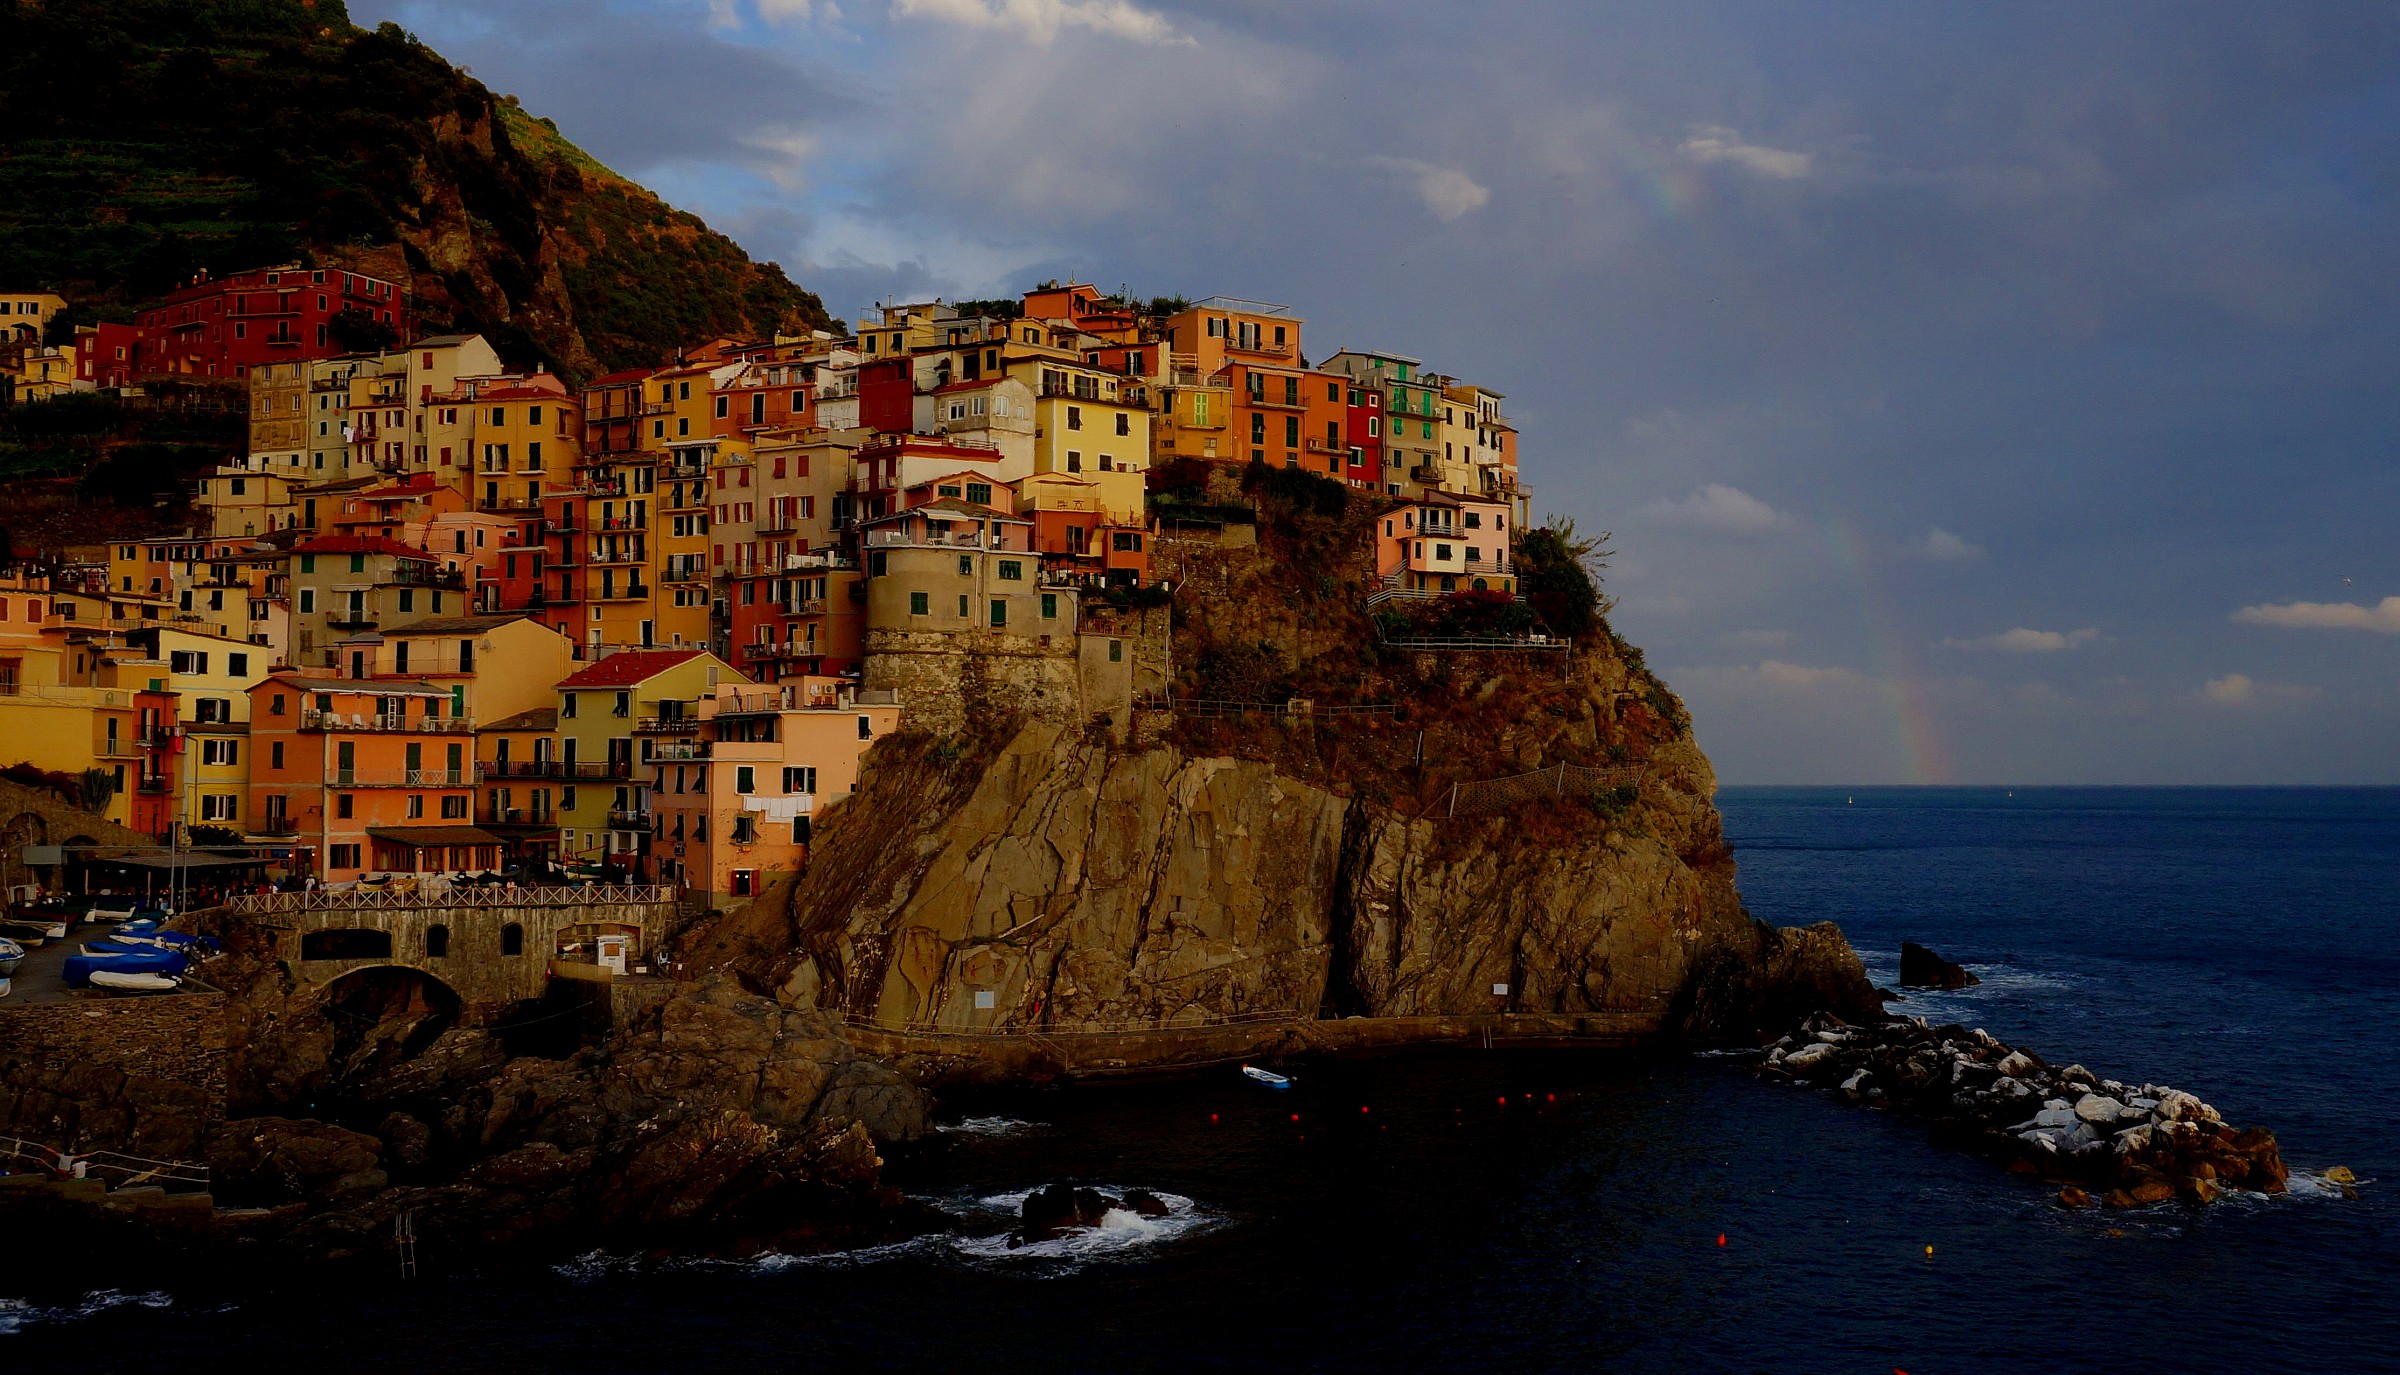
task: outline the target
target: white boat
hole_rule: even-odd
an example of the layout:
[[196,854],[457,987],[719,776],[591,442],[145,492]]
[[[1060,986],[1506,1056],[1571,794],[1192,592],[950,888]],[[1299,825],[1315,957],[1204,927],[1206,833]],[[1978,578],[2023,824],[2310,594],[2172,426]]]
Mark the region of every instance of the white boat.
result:
[[1240,1067],[1243,1074],[1253,1080],[1272,1088],[1281,1089],[1290,1087],[1294,1081],[1289,1077],[1253,1065],[1245,1064]]
[[25,956],[26,948],[15,940],[0,937],[0,977],[12,975]]
[[107,970],[96,970],[89,977],[93,986],[106,988],[142,991],[160,991],[171,990],[179,986],[179,979],[172,975],[138,972],[118,972]]

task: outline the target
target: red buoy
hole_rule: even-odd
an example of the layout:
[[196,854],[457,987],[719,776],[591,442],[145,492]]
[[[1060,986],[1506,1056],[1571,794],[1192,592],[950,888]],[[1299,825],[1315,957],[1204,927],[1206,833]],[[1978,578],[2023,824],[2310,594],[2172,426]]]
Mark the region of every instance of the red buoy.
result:
[[1717,1238],[1717,1243],[1721,1248],[1727,1245],[1726,1235],[1721,1233]]

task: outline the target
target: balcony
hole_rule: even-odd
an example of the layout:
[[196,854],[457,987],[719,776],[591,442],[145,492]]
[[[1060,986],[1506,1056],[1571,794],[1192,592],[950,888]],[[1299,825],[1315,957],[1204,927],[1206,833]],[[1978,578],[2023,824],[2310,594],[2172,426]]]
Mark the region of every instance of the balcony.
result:
[[479,775],[486,779],[543,779],[561,776],[559,764],[550,759],[494,761],[477,765]]
[[379,628],[379,620],[375,615],[359,612],[335,612],[328,614],[327,624],[330,629],[357,631],[373,630]]
[[461,788],[469,786],[476,780],[465,770],[431,769],[402,769],[373,770],[333,770],[328,779],[328,786],[347,788],[360,787]]
[[635,601],[648,599],[652,594],[649,586],[642,584],[630,584],[624,587],[611,589],[605,585],[598,592],[590,594],[590,600],[599,601]]
[[637,519],[628,513],[627,515],[606,515],[594,521],[591,528],[595,530],[610,531],[624,531],[646,529],[646,522]]
[[987,544],[981,534],[957,535],[940,532],[928,532],[920,536],[913,536],[905,530],[871,530],[866,533],[866,543],[871,547],[1002,548],[997,542]]
[[645,763],[704,761],[711,757],[711,742],[703,740],[671,741],[659,743],[647,759]]
[[753,534],[763,537],[786,536],[795,533],[798,527],[798,517],[792,514],[771,512],[767,515],[760,517],[753,522]]
[[596,762],[563,762],[552,765],[551,777],[566,780],[591,779],[625,779],[631,777],[632,763],[630,759]]
[[301,712],[301,730],[320,731],[454,734],[473,734],[475,728],[472,719],[461,717],[432,717],[422,715],[324,712],[312,709]]
[[659,580],[664,583],[687,584],[708,581],[710,576],[707,568],[704,564],[696,562],[680,564],[671,562],[659,572]]
[[782,564],[786,571],[816,571],[855,570],[857,566],[856,560],[834,553],[806,553],[786,555]]
[[391,576],[386,581],[393,585],[426,587],[440,589],[464,591],[466,586],[463,572],[456,570],[442,570],[431,565],[412,562],[403,562],[396,565]]
[[575,487],[576,491],[590,497],[615,498],[623,497],[626,493],[626,483],[623,477],[608,478],[588,478],[578,482]]
[[477,808],[474,814],[475,825],[488,827],[533,828],[545,829],[554,828],[559,824],[555,809],[518,807],[494,808],[487,805]]
[[648,809],[611,809],[608,813],[608,824],[611,829],[643,832],[647,833],[653,830],[656,815]]
[[476,510],[483,513],[514,515],[538,515],[541,509],[540,498],[528,496],[499,496],[477,499]]
[[634,727],[635,733],[691,733],[697,731],[701,723],[698,717],[679,715],[652,715],[639,718]]
[[144,776],[137,780],[136,787],[137,792],[143,795],[156,796],[165,794],[169,791],[170,785],[168,778]]

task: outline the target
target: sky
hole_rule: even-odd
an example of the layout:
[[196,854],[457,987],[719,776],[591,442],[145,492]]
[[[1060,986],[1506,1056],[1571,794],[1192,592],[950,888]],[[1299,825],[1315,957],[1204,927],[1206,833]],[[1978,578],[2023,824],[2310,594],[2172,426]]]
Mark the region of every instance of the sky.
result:
[[1055,276],[1153,295],[1235,295],[1293,305],[1312,358],[1346,347],[1399,352],[1506,394],[1535,511],[1610,533],[1612,620],[1684,698],[1724,783],[2400,784],[2400,11],[2386,5],[1490,3],[1329,0],[353,0],[354,19],[398,22],[609,164],[704,218],[853,318],[876,301],[1008,295]]

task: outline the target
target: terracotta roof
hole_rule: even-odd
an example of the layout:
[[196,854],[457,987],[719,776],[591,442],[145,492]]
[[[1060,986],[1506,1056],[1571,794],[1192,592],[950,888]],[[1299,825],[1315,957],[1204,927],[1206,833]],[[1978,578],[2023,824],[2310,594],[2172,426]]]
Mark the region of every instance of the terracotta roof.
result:
[[480,724],[477,733],[528,731],[546,731],[555,729],[557,722],[557,709],[552,707],[530,709],[495,721]]
[[361,553],[386,554],[430,561],[433,556],[428,552],[382,536],[335,535],[321,537],[296,546],[290,551],[295,554],[342,553]]
[[561,681],[557,686],[564,689],[630,686],[701,655],[706,651],[696,649],[625,651],[613,654]]
[[429,825],[425,826],[371,826],[367,828],[368,835],[377,840],[414,846],[495,845],[502,843],[499,837],[477,827],[460,825]]
[[610,373],[593,380],[586,386],[595,387],[617,385],[644,380],[652,376],[656,369],[648,368],[633,368]]
[[422,618],[404,625],[393,626],[381,631],[385,635],[401,635],[478,633],[523,620],[535,619],[528,612],[461,615]]

